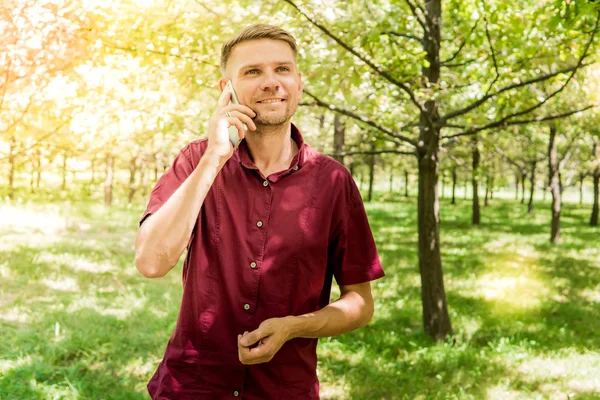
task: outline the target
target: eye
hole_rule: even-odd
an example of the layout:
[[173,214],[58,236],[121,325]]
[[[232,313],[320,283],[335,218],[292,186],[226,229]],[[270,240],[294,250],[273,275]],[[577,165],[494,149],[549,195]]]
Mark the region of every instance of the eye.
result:
[[258,73],[260,71],[256,69],[252,69],[245,72],[246,75],[253,75]]
[[277,68],[277,70],[286,72],[291,70],[290,69],[290,68],[285,66],[281,66]]

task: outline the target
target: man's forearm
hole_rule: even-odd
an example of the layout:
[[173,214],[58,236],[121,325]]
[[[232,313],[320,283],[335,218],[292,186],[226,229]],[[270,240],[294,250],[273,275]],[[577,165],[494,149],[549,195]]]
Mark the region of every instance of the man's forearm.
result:
[[288,326],[290,330],[289,335],[290,339],[297,338],[315,338],[335,336],[343,334],[362,327],[369,323],[373,315],[373,305],[372,301],[366,301],[358,292],[349,292],[342,295],[339,299],[316,312],[297,316],[285,317],[290,319]]
[[164,276],[178,261],[186,246],[205,198],[218,173],[223,166],[223,162],[208,149],[201,159],[197,167],[163,205],[160,209],[143,223],[136,238],[136,253],[135,264],[139,271],[146,277],[157,277]]

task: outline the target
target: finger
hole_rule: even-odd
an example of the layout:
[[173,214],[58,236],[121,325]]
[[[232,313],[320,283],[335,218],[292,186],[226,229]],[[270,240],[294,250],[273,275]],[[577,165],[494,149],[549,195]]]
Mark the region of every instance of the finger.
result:
[[230,104],[227,106],[228,110],[226,111],[238,111],[244,114],[249,116],[251,118],[255,118],[257,115],[255,111],[249,107],[241,104]]
[[266,362],[271,359],[271,355],[267,352],[263,350],[259,352],[256,351],[256,349],[250,349],[242,347],[239,351],[240,361],[245,364],[256,364]]
[[251,356],[248,348],[242,346],[238,340],[238,356],[240,361],[244,364],[250,364],[255,362],[256,360]]
[[[253,120],[257,114],[251,109],[247,107],[233,104],[226,105],[226,107],[218,109],[216,113],[218,115],[222,115],[227,116],[228,113],[233,116],[239,117],[243,117],[244,121],[247,125],[251,126],[255,126]],[[247,123],[250,122],[244,118],[247,116],[252,123]]]
[[266,335],[264,332],[259,329],[256,330],[251,332],[246,335],[243,336],[240,342],[242,346],[248,347],[251,346],[257,342],[265,337]]
[[220,96],[219,97],[217,104],[218,104],[218,108],[221,109],[225,107],[230,103],[231,99],[231,92],[228,90],[223,90]]
[[249,116],[242,112],[233,110],[234,111],[229,111],[230,115],[238,118],[243,122],[252,130],[256,130],[256,126],[254,122]]
[[225,118],[228,124],[227,129],[231,126],[236,126],[238,131],[238,135],[241,140],[245,137],[245,131],[243,127],[242,123],[240,119],[236,117],[228,117],[230,118]]

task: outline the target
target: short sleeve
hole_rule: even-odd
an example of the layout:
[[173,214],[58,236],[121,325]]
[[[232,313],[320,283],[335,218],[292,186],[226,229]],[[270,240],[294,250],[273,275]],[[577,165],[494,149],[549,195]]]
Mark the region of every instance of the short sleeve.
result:
[[146,209],[140,220],[140,227],[148,216],[156,212],[170,197],[188,177],[192,173],[194,169],[190,152],[191,143],[180,150],[169,169],[160,177],[151,193],[149,201]]
[[329,245],[328,254],[328,263],[334,274],[335,278],[339,285],[348,285],[361,283],[379,279],[385,275],[381,265],[375,243],[362,200],[353,181],[353,200],[349,205],[344,223],[338,233]]

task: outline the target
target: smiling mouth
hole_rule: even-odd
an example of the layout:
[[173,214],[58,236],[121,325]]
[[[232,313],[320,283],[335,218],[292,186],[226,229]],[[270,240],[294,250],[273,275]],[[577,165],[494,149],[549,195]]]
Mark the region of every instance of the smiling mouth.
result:
[[264,99],[266,100],[258,101],[258,103],[265,104],[271,104],[283,102],[286,100],[284,99]]

